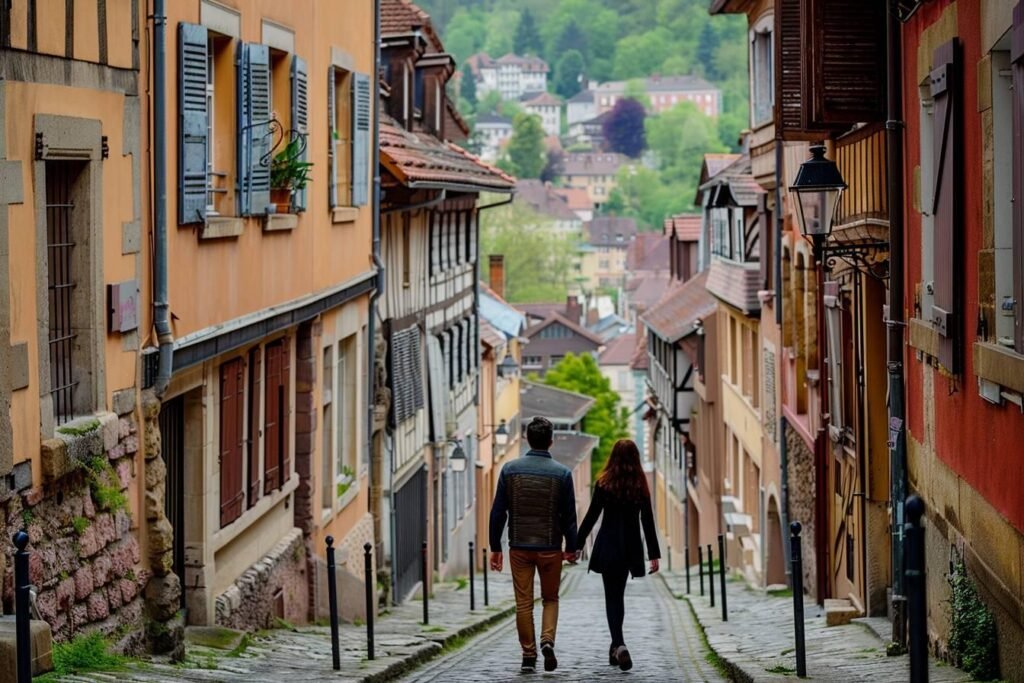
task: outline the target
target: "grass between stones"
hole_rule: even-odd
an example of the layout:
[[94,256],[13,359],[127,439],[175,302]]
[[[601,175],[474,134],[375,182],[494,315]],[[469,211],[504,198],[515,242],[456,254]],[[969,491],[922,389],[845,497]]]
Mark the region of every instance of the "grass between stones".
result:
[[79,635],[69,642],[53,644],[53,671],[35,679],[37,681],[58,681],[62,676],[100,671],[112,671],[123,670],[129,662],[129,658],[113,653],[108,642],[99,632]]
[[769,673],[779,674],[787,676],[795,675],[797,671],[793,668],[783,665],[779,664],[769,668],[764,669]]
[[706,650],[705,657],[705,661],[711,666],[724,678],[728,680],[732,679],[727,664],[711,646],[709,642],[704,628],[697,617],[696,613],[691,602],[687,599],[684,603],[688,606],[694,624],[698,630],[701,641]]

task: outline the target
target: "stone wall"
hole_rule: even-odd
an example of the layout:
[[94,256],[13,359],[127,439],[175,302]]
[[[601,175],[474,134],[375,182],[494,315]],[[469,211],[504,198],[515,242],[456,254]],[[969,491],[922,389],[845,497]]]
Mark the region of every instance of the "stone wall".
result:
[[790,522],[797,521],[802,524],[802,534],[803,583],[805,592],[812,597],[817,597],[816,553],[815,546],[815,504],[816,490],[814,460],[813,452],[795,430],[787,424],[785,436],[788,452],[788,494]]
[[[370,513],[366,513],[345,537],[336,543],[336,575],[338,595],[339,616],[343,621],[366,620],[365,585],[365,562],[364,545],[374,541],[374,519]],[[325,557],[315,555],[312,560],[315,572],[313,584],[316,602],[314,616],[318,620],[329,618],[329,591],[327,583],[328,575]]]
[[274,626],[275,618],[281,618],[293,623],[306,622],[308,605],[307,560],[305,543],[301,529],[293,528],[271,551],[247,570],[223,593],[215,599],[215,621],[219,625],[246,631],[256,631]]
[[[30,579],[37,592],[36,605],[40,617],[50,624],[55,641],[66,641],[84,629],[98,630],[113,640],[118,651],[139,652],[145,647],[142,590],[150,575],[140,563],[140,548],[133,530],[136,525],[127,507],[128,491],[136,486],[139,444],[133,403],[122,417],[110,412],[60,428],[57,437],[43,442],[41,457],[43,483],[0,504],[0,527],[6,540],[22,527],[30,534]],[[9,544],[4,544],[8,556],[1,563],[4,611],[13,612],[13,570]]]

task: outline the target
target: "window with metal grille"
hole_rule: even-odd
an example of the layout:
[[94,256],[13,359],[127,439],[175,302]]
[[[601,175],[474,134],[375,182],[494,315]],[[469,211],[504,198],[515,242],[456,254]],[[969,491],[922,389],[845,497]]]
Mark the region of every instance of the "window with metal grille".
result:
[[60,425],[69,422],[76,414],[75,400],[79,373],[75,362],[76,330],[73,324],[74,301],[77,273],[75,268],[76,246],[73,226],[74,210],[73,185],[82,165],[66,162],[49,162],[46,167],[47,271],[49,333],[50,386],[55,424]]

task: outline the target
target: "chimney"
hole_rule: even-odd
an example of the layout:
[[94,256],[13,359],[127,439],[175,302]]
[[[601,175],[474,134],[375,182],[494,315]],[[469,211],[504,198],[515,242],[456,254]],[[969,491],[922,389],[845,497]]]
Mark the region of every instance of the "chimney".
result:
[[567,297],[565,317],[574,323],[580,324],[582,320],[582,309],[577,297],[571,295]]
[[588,328],[594,326],[600,321],[600,317],[598,309],[596,303],[592,307],[588,309],[585,324]]
[[489,257],[489,284],[491,289],[500,297],[504,298],[505,294],[505,279],[504,256],[501,254],[491,254]]

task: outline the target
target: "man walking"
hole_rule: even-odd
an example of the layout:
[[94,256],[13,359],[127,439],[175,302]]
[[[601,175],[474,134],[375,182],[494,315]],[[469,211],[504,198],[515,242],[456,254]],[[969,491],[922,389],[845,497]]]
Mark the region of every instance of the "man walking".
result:
[[535,417],[527,427],[527,440],[531,448],[525,455],[505,465],[500,475],[490,517],[491,569],[501,572],[503,566],[502,535],[507,519],[509,527],[510,564],[516,600],[516,624],[523,655],[521,671],[529,674],[536,670],[537,654],[533,613],[535,572],[539,573],[543,607],[541,645],[545,671],[557,669],[554,647],[558,615],[558,595],[563,561],[576,562],[577,520],[573,478],[569,469],[552,459],[549,450],[553,442],[553,424],[543,417]]

